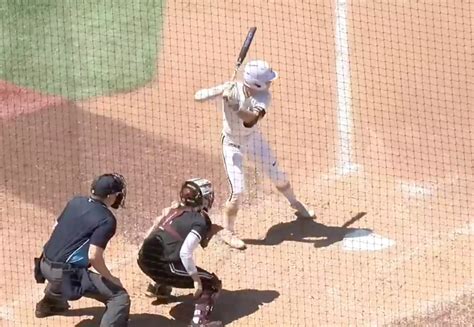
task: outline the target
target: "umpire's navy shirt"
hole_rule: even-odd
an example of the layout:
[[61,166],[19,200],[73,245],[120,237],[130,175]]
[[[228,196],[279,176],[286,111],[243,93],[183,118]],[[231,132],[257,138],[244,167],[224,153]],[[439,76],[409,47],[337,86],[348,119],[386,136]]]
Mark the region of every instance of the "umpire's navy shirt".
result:
[[112,212],[100,201],[85,197],[78,196],[69,201],[62,213],[57,220],[57,224],[48,242],[45,244],[43,253],[46,258],[54,262],[70,263],[78,267],[88,267],[89,263],[88,253],[90,244],[105,249],[109,241],[116,232],[116,220]]

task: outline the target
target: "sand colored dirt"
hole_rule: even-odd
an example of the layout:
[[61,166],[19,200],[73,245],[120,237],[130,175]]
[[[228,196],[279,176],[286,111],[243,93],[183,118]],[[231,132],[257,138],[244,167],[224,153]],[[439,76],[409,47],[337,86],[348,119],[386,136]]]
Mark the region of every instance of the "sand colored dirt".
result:
[[[262,126],[301,198],[317,210],[318,221],[295,222],[285,201],[249,162],[247,176],[248,194],[236,228],[250,245],[244,253],[230,250],[217,240],[207,251],[198,253],[197,261],[220,276],[225,288],[213,316],[232,326],[347,326],[384,325],[404,316],[428,311],[431,306],[472,290],[473,240],[473,138],[474,114],[467,108],[472,101],[472,64],[465,49],[470,47],[468,3],[450,6],[436,1],[369,4],[365,1],[351,1],[349,13],[354,162],[361,166],[355,174],[344,176],[334,174],[339,151],[334,33],[334,3],[263,1],[217,2],[211,1],[168,2],[156,80],[142,89],[74,104],[42,105],[41,110],[19,97],[29,115],[2,115],[0,139],[1,149],[0,227],[4,278],[0,282],[0,326],[98,326],[102,304],[87,300],[72,303],[73,309],[67,315],[38,320],[33,317],[34,304],[41,296],[42,286],[34,283],[31,274],[31,260],[47,237],[54,218],[71,195],[86,192],[92,177],[101,171],[118,170],[127,177],[130,189],[127,208],[119,213],[119,232],[108,248],[107,259],[132,295],[131,326],[183,326],[193,312],[189,297],[184,296],[181,302],[158,306],[141,294],[148,281],[135,264],[136,245],[154,215],[175,196],[180,182],[191,175],[204,175],[215,182],[218,207],[226,198],[227,185],[220,157],[221,117],[214,102],[195,104],[192,97],[196,89],[220,83],[231,75],[233,63],[249,25],[259,28],[249,56],[266,58],[282,76],[273,87],[275,101]],[[347,233],[366,229],[396,242],[393,246],[379,251],[345,251],[343,236]]]

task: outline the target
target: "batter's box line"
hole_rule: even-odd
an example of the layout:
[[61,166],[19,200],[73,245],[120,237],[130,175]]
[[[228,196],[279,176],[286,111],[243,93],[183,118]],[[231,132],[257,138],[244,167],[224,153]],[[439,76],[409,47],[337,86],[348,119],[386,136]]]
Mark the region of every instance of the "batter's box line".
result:
[[329,169],[327,173],[321,175],[320,179],[324,181],[336,181],[341,180],[347,177],[357,176],[363,173],[363,166],[360,164],[352,163],[348,163],[341,166],[336,166],[330,169]]

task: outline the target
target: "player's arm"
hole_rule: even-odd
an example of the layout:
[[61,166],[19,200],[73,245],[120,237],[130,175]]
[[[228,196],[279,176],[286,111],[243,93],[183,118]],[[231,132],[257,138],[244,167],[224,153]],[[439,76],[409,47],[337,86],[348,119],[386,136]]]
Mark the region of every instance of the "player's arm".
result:
[[196,250],[200,243],[202,238],[196,230],[192,230],[187,236],[184,241],[180,250],[180,258],[184,267],[190,276],[197,275],[197,268],[193,258],[194,251]]
[[245,127],[250,128],[254,126],[261,119],[265,116],[271,100],[270,94],[260,94],[255,98],[251,99],[251,103],[249,107],[245,110],[238,110],[243,113],[237,113],[243,121]]
[[104,249],[100,247],[93,244],[91,244],[89,248],[89,260],[91,264],[92,267],[101,275],[107,279],[113,282],[116,282],[116,278],[112,275],[105,262],[104,257]]
[[240,117],[239,118],[243,120],[243,125],[248,128],[250,128],[254,126],[260,119],[264,117],[265,113],[264,109],[257,109],[253,108],[249,110],[241,110],[236,114]]
[[201,291],[202,293],[202,282],[198,274],[197,268],[195,263],[193,257],[194,252],[200,244],[202,237],[196,230],[191,230],[184,241],[182,246],[180,250],[180,258],[183,265],[185,269],[194,282],[195,296],[198,296]]
[[120,286],[121,286],[120,280],[116,277],[112,275],[105,262],[104,256],[104,252],[109,241],[112,238],[116,231],[116,224],[115,220],[109,219],[95,230],[91,236],[90,240],[90,244],[88,253],[89,261],[92,267],[101,275],[110,281]]
[[194,97],[195,100],[201,102],[213,99],[214,98],[221,95],[228,86],[230,82],[225,82],[225,83],[208,88],[204,88],[199,90],[195,92]]
[[243,109],[240,106],[240,96],[238,90],[237,83],[232,83],[224,90],[222,95],[223,99],[227,104],[236,114],[243,122],[245,127],[249,128],[253,126],[265,115],[266,109],[266,103],[263,101],[254,101],[249,108]]

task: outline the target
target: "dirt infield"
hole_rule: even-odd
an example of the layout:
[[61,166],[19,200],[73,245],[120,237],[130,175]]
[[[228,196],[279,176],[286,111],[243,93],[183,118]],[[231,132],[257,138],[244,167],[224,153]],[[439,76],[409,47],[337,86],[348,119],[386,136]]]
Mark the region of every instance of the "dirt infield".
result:
[[[1,120],[0,230],[3,250],[0,262],[5,276],[0,281],[0,326],[97,326],[103,306],[88,300],[71,303],[73,308],[67,315],[38,320],[33,317],[34,304],[41,296],[42,286],[34,283],[31,274],[31,258],[37,254],[65,200],[79,192],[86,192],[93,176],[103,171],[119,170],[129,181],[128,208],[119,213],[119,233],[107,250],[107,260],[132,295],[131,326],[183,326],[193,311],[185,291],[181,302],[158,306],[141,294],[147,281],[134,262],[138,242],[152,217],[174,198],[180,182],[191,175],[205,175],[215,183],[218,206],[225,200],[227,187],[220,157],[220,115],[214,102],[195,104],[192,98],[195,89],[227,80],[248,27],[256,23],[259,29],[249,55],[267,58],[282,78],[274,85],[274,103],[262,126],[302,199],[318,211],[317,221],[295,222],[285,202],[249,163],[248,194],[237,227],[250,246],[244,253],[228,249],[218,240],[197,258],[199,263],[220,275],[225,287],[213,317],[233,326],[368,326],[389,324],[414,314],[430,312],[432,307],[473,291],[472,267],[474,246],[473,197],[473,112],[467,108],[473,97],[468,84],[474,73],[466,51],[470,40],[467,17],[469,4],[441,5],[436,1],[369,4],[365,1],[352,1],[349,9],[353,133],[351,137],[352,159],[360,168],[347,176],[338,174],[336,168],[340,155],[340,125],[337,98],[335,31],[335,5],[308,1],[290,4],[280,1],[213,2],[207,1],[168,1],[157,78],[146,87],[130,92],[76,103],[42,106],[40,111],[30,103],[19,97],[29,114]],[[213,214],[219,220],[218,209]]]

